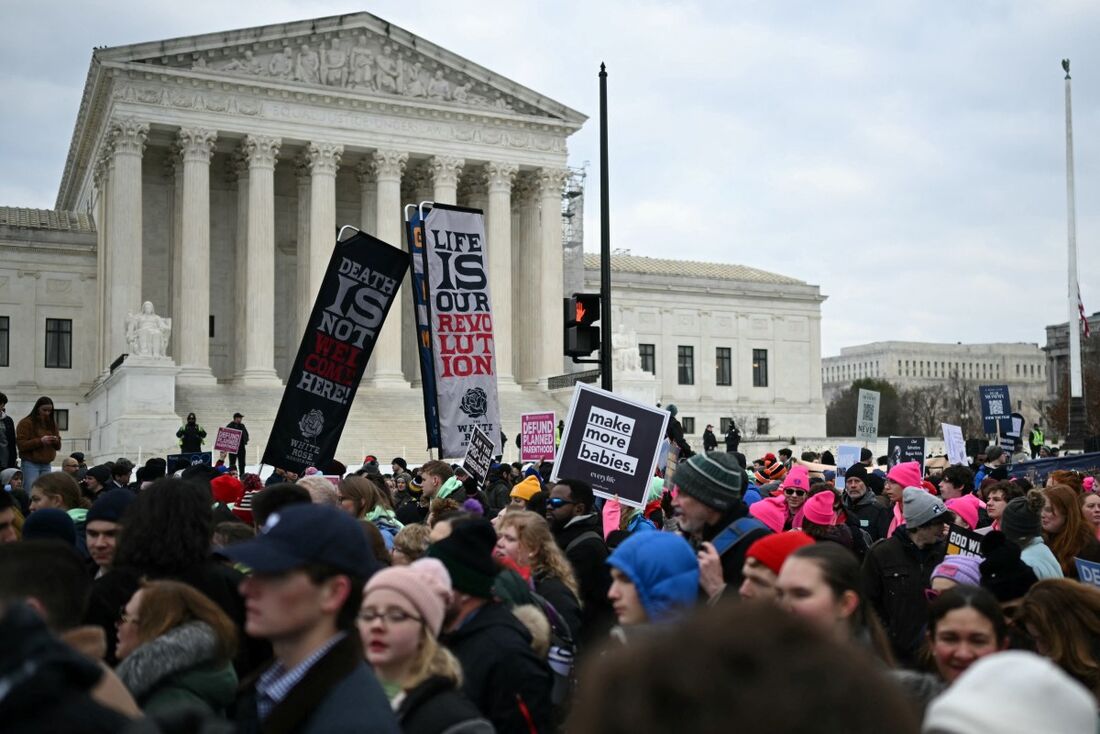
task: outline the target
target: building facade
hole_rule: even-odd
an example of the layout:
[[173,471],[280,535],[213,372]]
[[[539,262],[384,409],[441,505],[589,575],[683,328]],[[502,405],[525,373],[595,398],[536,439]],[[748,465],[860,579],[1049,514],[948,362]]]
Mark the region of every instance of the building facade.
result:
[[[612,330],[619,335],[624,331],[637,343],[640,368],[656,377],[658,401],[663,405],[676,404],[686,433],[699,436],[709,422],[722,433],[732,417],[745,437],[821,437],[825,435],[825,407],[821,393],[820,304],[825,300],[818,287],[789,277],[738,265],[669,260],[628,255],[612,255]],[[599,255],[585,253],[585,291],[599,291]]]
[[[1046,360],[1046,391],[1048,400],[1055,401],[1062,389],[1063,382],[1069,378],[1069,339],[1068,322],[1046,326],[1046,343],[1043,348]],[[1091,336],[1100,328],[1100,312],[1088,316],[1090,338],[1085,338],[1082,334],[1081,345],[1083,362],[1095,362],[1099,350],[1096,346],[1096,338]]]
[[956,374],[960,380],[975,384],[1008,384],[1014,408],[1030,420],[1040,418],[1042,404],[1046,398],[1047,366],[1043,350],[1033,343],[951,344],[887,341],[842,348],[840,355],[822,359],[823,392],[826,402],[830,402],[857,379],[866,378],[886,380],[899,390],[944,385]]

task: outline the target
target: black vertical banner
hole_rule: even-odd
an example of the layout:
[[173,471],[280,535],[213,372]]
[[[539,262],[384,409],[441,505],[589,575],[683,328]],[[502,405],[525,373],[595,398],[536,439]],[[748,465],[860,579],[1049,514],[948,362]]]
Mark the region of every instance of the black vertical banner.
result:
[[322,282],[293,366],[262,459],[263,463],[301,474],[309,466],[321,468],[333,459],[355,394],[380,331],[409,266],[409,254],[364,233],[360,232],[342,242],[337,242]]

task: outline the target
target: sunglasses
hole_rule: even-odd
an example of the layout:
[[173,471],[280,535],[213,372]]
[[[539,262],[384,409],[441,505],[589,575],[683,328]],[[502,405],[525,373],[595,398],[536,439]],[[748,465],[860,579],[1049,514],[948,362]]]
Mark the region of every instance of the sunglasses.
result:
[[558,509],[566,505],[576,504],[574,501],[561,498],[549,498],[546,503],[549,508],[554,509]]
[[801,497],[807,494],[806,490],[799,489],[793,488],[788,488],[784,490],[784,494],[789,497],[796,496]]

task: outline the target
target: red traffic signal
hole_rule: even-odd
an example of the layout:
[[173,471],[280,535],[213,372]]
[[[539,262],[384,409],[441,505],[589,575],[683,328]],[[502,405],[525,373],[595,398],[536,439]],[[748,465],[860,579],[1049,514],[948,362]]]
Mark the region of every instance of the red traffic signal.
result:
[[599,327],[591,325],[600,320],[601,312],[601,298],[599,294],[576,293],[564,300],[564,354],[573,358],[586,357],[600,348],[600,332]]

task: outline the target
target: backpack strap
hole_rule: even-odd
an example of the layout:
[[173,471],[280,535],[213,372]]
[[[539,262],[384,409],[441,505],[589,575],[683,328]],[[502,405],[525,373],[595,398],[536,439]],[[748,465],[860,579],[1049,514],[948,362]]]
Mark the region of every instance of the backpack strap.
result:
[[596,539],[603,542],[603,539],[601,535],[595,531],[591,530],[582,533],[568,543],[564,551],[566,555],[578,545],[585,541],[592,539]]
[[735,539],[725,550],[728,551],[744,540],[745,536],[756,530],[769,530],[769,528],[762,522],[751,516],[746,516],[736,520],[727,527],[723,532],[731,532]]

